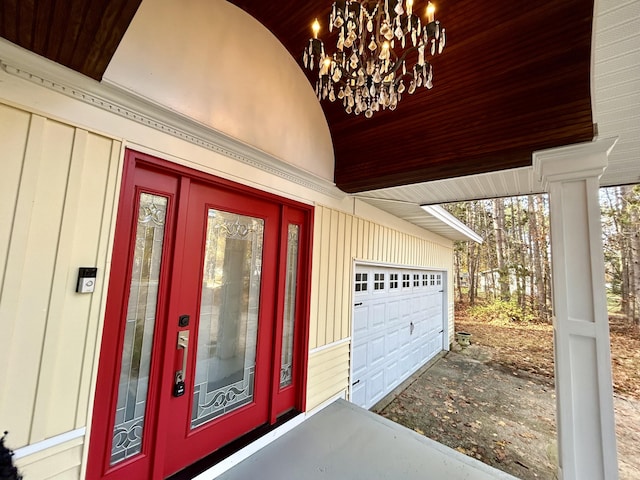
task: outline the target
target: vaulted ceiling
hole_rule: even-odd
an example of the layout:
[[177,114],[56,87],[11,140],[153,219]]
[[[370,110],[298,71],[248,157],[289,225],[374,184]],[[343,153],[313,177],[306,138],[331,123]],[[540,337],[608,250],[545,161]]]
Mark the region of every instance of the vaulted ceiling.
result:
[[[504,0],[481,2],[469,0],[438,0],[436,17],[447,30],[447,45],[442,55],[433,59],[434,86],[432,90],[418,89],[414,95],[405,94],[396,111],[379,111],[371,119],[346,114],[338,103],[322,102],[333,140],[336,161],[335,182],[345,192],[358,192],[528,166],[533,151],[591,140],[594,136],[591,99],[591,72],[593,0],[542,0],[535,2]],[[100,79],[142,0],[2,0],[0,4],[0,35],[8,40],[95,79]],[[331,0],[308,2],[281,0],[274,2],[250,0],[230,0],[270,29],[299,63],[310,33],[310,24],[317,16],[326,26]]]

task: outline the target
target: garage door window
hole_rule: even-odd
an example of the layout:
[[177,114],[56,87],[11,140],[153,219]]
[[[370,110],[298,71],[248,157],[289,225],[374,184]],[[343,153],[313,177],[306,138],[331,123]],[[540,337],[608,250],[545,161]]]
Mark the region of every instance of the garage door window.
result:
[[391,275],[390,273],[390,279],[389,288],[392,289],[397,289],[398,287],[398,276],[400,276],[396,273],[392,273]]
[[403,288],[409,288],[410,286],[410,275],[408,274],[403,274],[402,276],[403,280],[402,285]]
[[374,290],[378,291],[380,290],[384,290],[385,286],[385,274],[383,273],[375,273],[374,276]]
[[368,274],[366,273],[356,273],[355,284],[355,291],[358,292],[362,292],[367,291],[367,286]]

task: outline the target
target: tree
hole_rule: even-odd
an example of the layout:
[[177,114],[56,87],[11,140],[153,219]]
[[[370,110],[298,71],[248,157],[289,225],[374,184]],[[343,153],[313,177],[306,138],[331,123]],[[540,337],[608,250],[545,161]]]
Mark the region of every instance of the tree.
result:
[[500,298],[504,301],[510,300],[509,279],[509,272],[506,259],[505,228],[505,216],[504,201],[501,197],[493,201],[493,220],[498,267],[498,271],[500,291]]
[[603,223],[603,240],[608,289],[613,296],[620,298],[620,313],[628,319],[639,325],[640,307],[640,241],[639,237],[640,223],[640,185],[634,187],[626,186],[602,189],[600,194]]

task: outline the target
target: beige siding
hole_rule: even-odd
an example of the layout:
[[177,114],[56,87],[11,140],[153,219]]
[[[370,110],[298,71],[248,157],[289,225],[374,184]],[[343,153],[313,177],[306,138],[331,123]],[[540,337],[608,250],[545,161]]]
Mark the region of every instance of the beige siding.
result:
[[[453,245],[449,240],[434,241],[432,234],[425,233],[425,238],[405,233],[369,220],[323,206],[317,206],[315,212],[312,287],[309,348],[312,352],[309,357],[307,409],[311,409],[339,393],[349,388],[349,364],[350,341],[333,344],[349,338],[351,334],[352,296],[351,286],[353,261],[358,261],[434,268],[447,272],[449,335],[452,339],[453,325]],[[313,354],[315,348],[321,349]]]
[[51,479],[60,480],[77,480],[80,476],[80,467],[82,456],[82,437],[59,445],[20,459],[16,461],[16,464],[23,475],[25,479],[36,479],[47,480]]
[[349,369],[349,355],[350,344],[346,341],[335,346],[331,346],[315,353],[311,353],[309,358],[307,398],[307,411],[311,410],[335,395],[346,391],[348,387]]
[[[320,347],[349,337],[351,333],[351,286],[353,260],[371,262],[434,268],[448,272],[447,278],[449,303],[452,303],[452,282],[453,260],[452,243],[443,239],[440,243],[429,239],[426,231],[424,238],[402,232],[363,218],[348,214],[323,206],[317,206],[315,212],[314,253],[313,263],[314,267],[311,304],[310,349]],[[452,310],[450,310],[450,328],[452,328]]]
[[[0,220],[4,228],[0,230],[0,317],[3,344],[0,355],[0,425],[10,431],[10,443],[13,449],[25,446],[86,425],[91,379],[106,276],[108,243],[111,229],[120,153],[120,142],[5,105],[0,104],[0,139],[3,173],[0,177]],[[77,271],[80,266],[98,266],[97,290],[94,294],[75,294]],[[60,473],[80,464],[62,465]]]

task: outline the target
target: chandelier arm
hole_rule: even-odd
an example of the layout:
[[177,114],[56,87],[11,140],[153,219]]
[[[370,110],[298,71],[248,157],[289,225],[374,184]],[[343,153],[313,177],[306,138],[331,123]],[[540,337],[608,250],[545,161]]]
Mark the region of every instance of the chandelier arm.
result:
[[419,43],[417,46],[413,47],[406,48],[403,53],[401,57],[397,57],[397,56],[394,51],[394,53],[395,54],[397,59],[390,71],[391,72],[395,73],[406,59],[409,54],[417,50],[421,45]]

